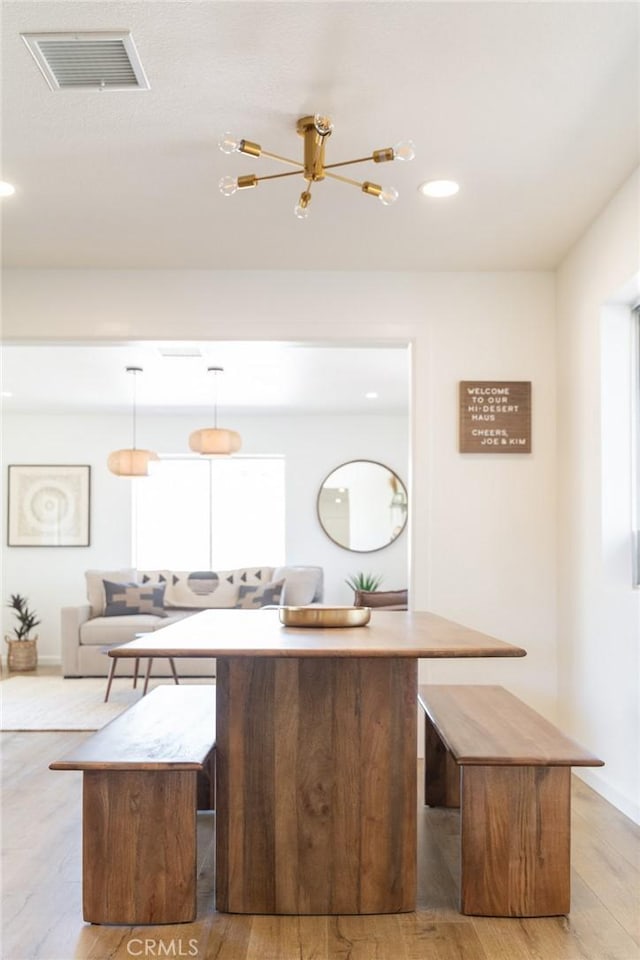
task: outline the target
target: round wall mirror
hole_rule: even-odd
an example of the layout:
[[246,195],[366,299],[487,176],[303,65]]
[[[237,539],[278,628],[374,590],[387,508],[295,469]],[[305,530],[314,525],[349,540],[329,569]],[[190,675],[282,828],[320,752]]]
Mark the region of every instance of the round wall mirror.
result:
[[331,540],[343,548],[356,552],[373,552],[388,546],[402,533],[407,521],[408,500],[406,488],[395,472],[381,463],[368,460],[355,460],[343,464],[332,471],[325,479],[320,488],[317,501],[318,518],[324,531]]

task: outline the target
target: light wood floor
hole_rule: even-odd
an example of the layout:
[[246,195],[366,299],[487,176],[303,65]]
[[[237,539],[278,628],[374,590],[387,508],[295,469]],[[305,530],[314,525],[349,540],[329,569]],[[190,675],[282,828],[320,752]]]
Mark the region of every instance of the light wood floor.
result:
[[457,910],[457,853],[459,822],[457,811],[427,810],[419,803],[419,909],[413,914],[367,917],[246,917],[217,914],[214,909],[213,872],[214,814],[199,814],[199,914],[194,924],[134,928],[85,925],[81,913],[81,774],[48,771],[48,764],[86,737],[83,733],[8,733],[2,735],[3,765],[3,934],[0,956],[5,960],[128,960],[132,957],[191,957],[221,960],[640,960],[640,829],[574,777],[572,909],[569,917],[520,921],[462,917]]

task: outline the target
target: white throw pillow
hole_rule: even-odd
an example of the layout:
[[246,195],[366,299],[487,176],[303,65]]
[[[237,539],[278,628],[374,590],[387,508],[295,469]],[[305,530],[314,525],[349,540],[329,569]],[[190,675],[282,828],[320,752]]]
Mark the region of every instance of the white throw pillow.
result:
[[295,567],[284,566],[276,569],[273,574],[274,581],[284,578],[284,589],[281,601],[282,605],[295,606],[302,606],[312,603],[320,584],[321,571],[315,568]]

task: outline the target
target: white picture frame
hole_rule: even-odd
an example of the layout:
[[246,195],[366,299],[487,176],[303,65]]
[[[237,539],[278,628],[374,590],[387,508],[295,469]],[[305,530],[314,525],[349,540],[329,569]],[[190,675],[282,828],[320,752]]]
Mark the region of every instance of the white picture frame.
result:
[[90,545],[90,475],[91,469],[89,465],[18,465],[8,465],[8,510],[7,545],[13,547],[86,547]]

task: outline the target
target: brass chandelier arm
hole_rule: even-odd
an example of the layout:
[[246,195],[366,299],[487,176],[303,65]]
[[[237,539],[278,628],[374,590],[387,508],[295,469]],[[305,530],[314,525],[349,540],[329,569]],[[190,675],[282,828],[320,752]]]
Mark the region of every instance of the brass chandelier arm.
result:
[[[303,164],[298,161],[293,160],[262,149],[261,156],[297,167],[301,170],[305,169]],[[368,156],[338,163],[326,164],[322,167],[324,171],[349,165],[372,161],[376,159],[373,154]],[[267,178],[258,178],[262,180]],[[337,179],[336,175],[333,177]]]
[[363,183],[358,181],[351,178],[346,177],[334,173],[326,172],[326,176],[329,178],[352,185],[356,186],[362,190]]
[[361,163],[363,162],[374,161],[374,155],[370,155],[368,156],[352,160],[329,164],[325,164],[324,169],[325,171],[331,169],[348,165]]
[[[331,178],[357,187],[364,193],[381,199],[386,196],[381,185],[367,181],[361,182],[333,173],[326,172],[326,176]],[[396,194],[386,201],[385,205],[397,198]]]
[[303,164],[298,161],[293,160],[262,149],[261,156],[271,159],[303,169]]
[[295,176],[301,175],[303,172],[303,167],[297,170],[284,173],[263,176],[259,177],[255,177],[255,183],[262,181]]

